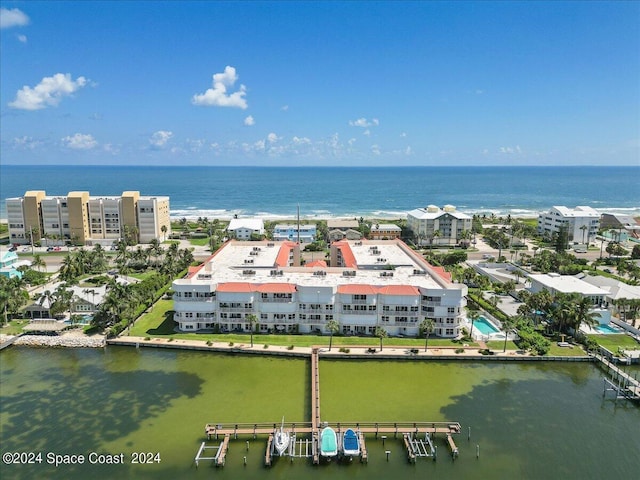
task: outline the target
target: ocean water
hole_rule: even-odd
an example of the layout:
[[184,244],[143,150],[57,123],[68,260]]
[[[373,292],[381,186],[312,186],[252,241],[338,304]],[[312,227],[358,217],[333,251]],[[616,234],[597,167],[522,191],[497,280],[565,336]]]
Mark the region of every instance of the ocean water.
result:
[[138,190],[144,195],[169,195],[172,217],[198,217],[231,218],[235,215],[271,218],[295,218],[298,205],[303,218],[357,217],[374,218],[403,218],[408,210],[433,204],[441,207],[450,204],[467,213],[524,216],[535,216],[555,205],[575,206],[588,205],[600,211],[640,215],[640,167],[380,167],[372,168],[303,167],[222,167],[23,166],[0,165],[0,216],[6,218],[4,199],[23,195],[28,190],[44,190],[50,195],[66,195],[69,191],[85,190],[94,195],[118,195],[127,190]]

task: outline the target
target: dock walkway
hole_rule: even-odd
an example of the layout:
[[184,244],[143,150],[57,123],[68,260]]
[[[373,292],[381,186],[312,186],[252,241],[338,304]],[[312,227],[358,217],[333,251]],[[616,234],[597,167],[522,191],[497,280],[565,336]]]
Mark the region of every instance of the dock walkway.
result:
[[636,401],[640,401],[640,381],[623,371],[617,366],[608,360],[603,356],[597,354],[593,356],[599,361],[601,365],[605,367],[607,372],[612,378],[612,380],[606,379],[604,381],[605,385],[603,395],[608,391],[612,391],[616,392],[616,398],[622,398]]
[[[457,448],[450,435],[461,433],[461,425],[457,422],[337,422],[332,425],[341,441],[341,433],[349,428],[354,430],[360,438],[361,452],[360,457],[362,462],[368,462],[368,454],[365,442],[365,434],[371,434],[376,438],[380,435],[391,435],[395,438],[403,438],[411,460],[418,456],[429,456],[435,451],[431,439],[438,434],[446,435],[449,446],[453,446],[457,455]],[[319,348],[313,347],[311,358],[311,418],[309,422],[296,422],[284,423],[284,427],[291,437],[290,447],[286,455],[292,458],[297,457],[312,458],[314,464],[320,463],[320,431],[323,424],[321,419],[320,404]],[[215,460],[216,465],[223,465],[230,440],[243,436],[249,436],[255,439],[259,436],[267,437],[264,464],[268,466],[272,464],[274,453],[274,437],[281,425],[279,421],[274,422],[248,423],[206,423],[205,434],[208,440],[217,440],[222,435],[225,440],[217,447],[202,447],[196,456],[196,463],[201,459]],[[215,457],[203,457],[206,448],[218,450]],[[422,434],[427,441],[416,440]],[[305,435],[309,438],[298,438]]]

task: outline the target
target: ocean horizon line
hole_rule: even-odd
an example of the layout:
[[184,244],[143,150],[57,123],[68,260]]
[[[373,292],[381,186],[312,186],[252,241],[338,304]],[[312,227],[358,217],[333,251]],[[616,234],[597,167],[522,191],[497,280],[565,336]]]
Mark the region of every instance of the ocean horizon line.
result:
[[101,168],[105,167],[124,168],[174,168],[178,169],[185,168],[251,168],[324,169],[382,169],[386,168],[395,169],[429,168],[438,169],[478,168],[531,169],[598,168],[623,168],[640,169],[640,165],[614,164],[575,164],[567,165],[525,164],[515,165],[493,164],[480,165],[476,164],[441,165],[327,165],[276,165],[250,164],[242,165],[226,164],[214,165],[192,164],[171,165],[157,164],[152,165],[146,164],[103,164],[99,163],[90,165],[78,163],[51,164],[47,163],[35,164],[26,164],[0,163],[0,168],[7,167],[22,167],[26,168],[43,167],[66,167]]

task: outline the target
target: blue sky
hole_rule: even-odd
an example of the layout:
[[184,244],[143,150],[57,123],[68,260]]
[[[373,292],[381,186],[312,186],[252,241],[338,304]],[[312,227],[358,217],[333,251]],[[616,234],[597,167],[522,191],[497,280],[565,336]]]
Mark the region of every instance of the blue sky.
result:
[[191,2],[115,1],[101,2],[0,2],[0,77],[1,163],[11,164],[260,165],[324,165],[329,166],[432,165],[640,165],[640,2],[336,2]]

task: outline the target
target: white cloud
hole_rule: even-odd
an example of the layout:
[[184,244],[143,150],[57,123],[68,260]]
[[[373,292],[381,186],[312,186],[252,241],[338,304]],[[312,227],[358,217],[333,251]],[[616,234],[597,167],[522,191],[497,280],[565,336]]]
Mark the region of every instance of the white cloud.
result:
[[24,110],[36,110],[45,108],[48,106],[56,106],[64,96],[69,96],[87,84],[85,77],[79,77],[74,81],[69,73],[66,74],[58,73],[50,77],[44,77],[40,83],[34,87],[25,86],[17,92],[15,100],[9,104],[10,107]]
[[363,133],[363,135],[368,136],[372,135],[371,134],[371,131],[368,129],[366,129]]
[[44,143],[40,141],[27,136],[22,137],[17,137],[13,139],[13,143],[14,147],[27,150],[33,150]]
[[270,143],[274,143],[281,139],[274,133],[269,133],[267,137],[267,139],[269,142]]
[[165,147],[167,143],[171,138],[174,132],[161,130],[154,132],[149,140],[150,145],[151,144],[152,148],[159,149]]
[[288,111],[289,107],[288,105],[283,105],[281,108],[282,111]]
[[404,152],[404,153],[406,156],[410,156],[413,155],[413,151],[411,147],[409,146],[407,146]]
[[300,137],[294,136],[292,140],[292,143],[295,145],[309,145],[311,144],[311,140],[309,138],[305,137]]
[[27,39],[26,35],[20,34],[16,36],[21,43],[27,43]]
[[244,123],[245,126],[251,126],[255,125],[255,121],[253,117],[253,116],[250,115],[245,118]]
[[223,73],[217,73],[213,75],[213,88],[208,89],[204,94],[197,94],[192,97],[192,102],[194,105],[205,106],[231,107],[245,109],[247,108],[247,103],[245,98],[246,92],[246,87],[241,84],[238,91],[231,93],[227,93],[227,88],[233,86],[238,78],[235,68],[227,65]]
[[518,154],[522,153],[521,149],[519,146],[511,147],[509,146],[505,146],[507,147],[500,147],[499,151],[503,154]]
[[29,17],[20,10],[16,8],[11,10],[4,8],[0,8],[0,28],[3,29],[12,27],[17,26],[23,26],[28,25],[30,21]]
[[378,126],[380,121],[376,118],[375,118],[370,121],[369,121],[365,118],[360,118],[354,121],[349,121],[349,125],[357,127],[366,128],[373,126]]
[[403,131],[400,135],[401,138],[406,138],[407,136],[408,135],[404,132]]
[[379,156],[381,153],[379,145],[375,144],[371,146],[371,153],[374,155]]
[[85,134],[77,133],[72,136],[68,136],[61,139],[64,145],[68,148],[76,150],[88,150],[92,149],[97,146],[97,142],[91,134]]

